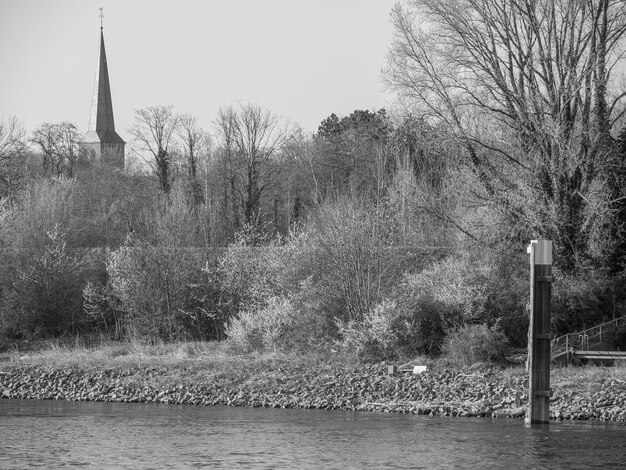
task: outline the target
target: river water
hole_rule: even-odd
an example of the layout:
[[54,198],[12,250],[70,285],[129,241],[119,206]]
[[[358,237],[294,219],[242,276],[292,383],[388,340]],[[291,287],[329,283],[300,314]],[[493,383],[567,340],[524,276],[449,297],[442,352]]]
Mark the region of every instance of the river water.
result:
[[526,427],[522,420],[467,418],[449,418],[377,413],[220,407],[199,407],[170,405],[18,400],[0,399],[0,469],[80,467],[104,469],[223,468],[531,468],[626,468],[626,426],[617,424],[555,423],[545,426]]

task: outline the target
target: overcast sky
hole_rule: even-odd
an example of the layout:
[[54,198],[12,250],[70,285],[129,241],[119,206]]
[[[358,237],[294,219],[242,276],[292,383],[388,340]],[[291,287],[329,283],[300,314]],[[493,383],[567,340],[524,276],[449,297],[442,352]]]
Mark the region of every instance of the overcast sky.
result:
[[0,118],[15,115],[30,131],[41,123],[67,121],[75,123],[83,133],[87,130],[96,68],[100,28],[99,7],[104,8],[104,32],[115,117],[116,131],[127,140],[135,109],[151,105],[174,105],[176,111],[197,114],[202,126],[210,130],[219,106],[252,102],[290,119],[312,133],[328,114],[346,115],[356,109],[378,109],[389,104],[392,98],[384,90],[381,73],[391,39],[390,12],[397,0],[17,0],[0,0]]

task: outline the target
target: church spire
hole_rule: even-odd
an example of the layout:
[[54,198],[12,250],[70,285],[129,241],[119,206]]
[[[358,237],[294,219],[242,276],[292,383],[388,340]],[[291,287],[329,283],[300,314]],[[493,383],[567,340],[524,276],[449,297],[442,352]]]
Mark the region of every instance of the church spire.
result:
[[84,142],[93,148],[92,159],[103,161],[107,160],[115,166],[120,166],[119,160],[121,155],[121,166],[123,166],[123,153],[124,141],[115,131],[111,93],[103,31],[103,17],[102,8],[100,8],[100,19],[101,27],[99,55],[97,65],[94,90],[88,131],[84,137]]
[[115,132],[111,94],[103,31],[102,20],[102,12],[101,14],[101,23],[100,48],[95,80],[94,94],[93,94],[91,115],[89,127],[89,131],[95,131],[103,138],[105,134],[109,137],[115,137],[119,138]]

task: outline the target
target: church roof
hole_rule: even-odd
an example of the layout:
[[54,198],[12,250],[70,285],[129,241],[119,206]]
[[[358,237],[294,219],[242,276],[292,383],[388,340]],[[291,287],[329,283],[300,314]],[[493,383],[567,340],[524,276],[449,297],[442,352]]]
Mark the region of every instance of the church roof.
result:
[[97,65],[95,83],[90,120],[88,131],[83,138],[87,142],[118,143],[124,143],[123,139],[117,134],[115,130],[110,86],[106,56],[103,31],[101,26],[101,36],[99,56]]

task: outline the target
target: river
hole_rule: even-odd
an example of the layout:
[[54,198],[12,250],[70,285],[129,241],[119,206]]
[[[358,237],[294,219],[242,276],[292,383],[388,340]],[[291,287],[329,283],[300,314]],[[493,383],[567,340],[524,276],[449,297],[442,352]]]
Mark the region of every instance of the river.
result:
[[626,468],[626,426],[617,424],[555,422],[549,425],[528,427],[520,420],[468,418],[449,418],[377,413],[246,408],[23,400],[0,400],[0,469],[77,467],[107,469],[216,468],[544,468]]

